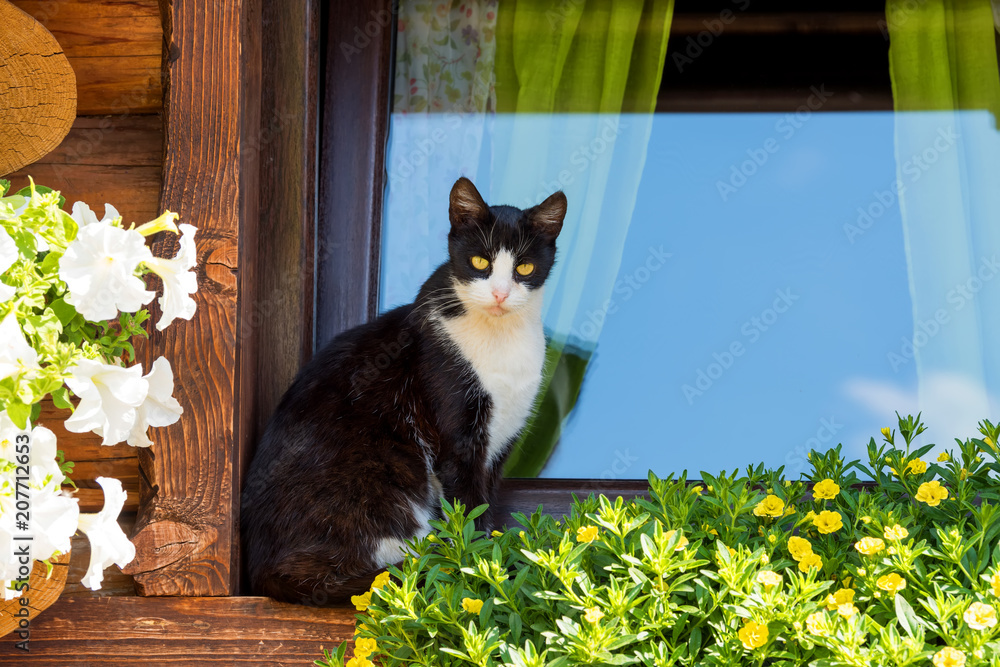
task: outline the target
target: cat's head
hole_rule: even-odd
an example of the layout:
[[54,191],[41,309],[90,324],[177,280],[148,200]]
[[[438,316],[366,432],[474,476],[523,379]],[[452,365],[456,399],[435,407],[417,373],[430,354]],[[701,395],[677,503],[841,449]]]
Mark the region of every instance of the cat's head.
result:
[[567,201],[563,192],[557,192],[535,207],[524,210],[509,206],[487,206],[472,182],[463,177],[456,182],[451,191],[449,213],[451,224],[449,236],[449,255],[455,290],[466,310],[501,317],[521,310],[530,305],[538,306],[537,299],[555,261],[556,249],[555,241],[560,232],[567,209]]

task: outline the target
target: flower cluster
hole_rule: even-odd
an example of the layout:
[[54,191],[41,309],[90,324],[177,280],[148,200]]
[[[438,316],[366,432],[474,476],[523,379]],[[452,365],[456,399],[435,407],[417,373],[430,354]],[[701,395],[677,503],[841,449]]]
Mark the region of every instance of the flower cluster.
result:
[[[147,225],[125,227],[116,209],[107,204],[102,220],[80,201],[67,213],[60,193],[35,185],[10,195],[6,181],[0,181],[0,587],[6,600],[18,596],[28,575],[15,556],[15,534],[31,535],[31,558],[43,562],[69,550],[71,537],[80,529],[91,543],[91,562],[82,583],[93,589],[101,588],[104,568],[112,563],[124,566],[134,558],[135,550],[116,522],[127,495],[118,479],[97,478],[106,498],[104,508],[97,514],[80,514],[77,498],[63,488],[73,465],[64,461],[52,431],[37,423],[41,402],[49,397],[58,408],[73,410],[64,425],[69,432],[98,434],[105,446],[126,442],[137,447],[151,446],[147,428],[174,424],[183,411],[173,396],[174,373],[165,357],[156,358],[146,374],[134,360],[133,338],[147,335],[143,327],[150,314],[142,308],[157,296],[147,289],[143,276],[154,272],[162,281],[160,330],[176,318],[191,319],[196,305],[190,295],[196,292],[194,226],[174,224],[177,216],[169,211]],[[148,236],[165,230],[180,235],[180,250],[173,259],[155,258],[145,243]]]
[[[809,455],[813,468],[802,480],[791,481],[762,465],[715,477],[703,472],[699,493],[683,478],[649,476],[649,497],[629,500],[592,496],[574,503],[569,516],[558,521],[539,510],[531,516],[513,515],[520,527],[487,535],[473,530],[472,519],[484,511],[444,503],[444,520],[431,522],[437,532],[414,542],[389,581],[365,602],[356,640],[377,640],[380,663],[388,667],[415,664],[543,667],[584,664],[685,665],[1000,665],[1000,548],[994,548],[1000,525],[996,503],[1000,462],[994,447],[1000,428],[987,420],[980,424],[980,437],[966,439],[936,463],[912,465],[932,448],[911,445],[923,428],[918,418],[899,418],[899,430],[884,429],[885,443],[868,442],[868,464],[842,459],[840,447]],[[345,654],[343,647],[317,664],[339,667]],[[855,470],[874,481],[862,486]]]

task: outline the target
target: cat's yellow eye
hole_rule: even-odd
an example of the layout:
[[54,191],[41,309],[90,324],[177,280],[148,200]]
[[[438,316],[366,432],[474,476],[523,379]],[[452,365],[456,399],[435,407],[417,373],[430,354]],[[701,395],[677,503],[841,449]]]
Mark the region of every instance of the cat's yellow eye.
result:
[[534,265],[531,263],[522,263],[515,268],[516,272],[522,276],[527,276],[531,274],[534,270]]
[[481,256],[474,256],[471,258],[471,262],[474,268],[478,270],[482,270],[486,269],[489,265],[489,261]]

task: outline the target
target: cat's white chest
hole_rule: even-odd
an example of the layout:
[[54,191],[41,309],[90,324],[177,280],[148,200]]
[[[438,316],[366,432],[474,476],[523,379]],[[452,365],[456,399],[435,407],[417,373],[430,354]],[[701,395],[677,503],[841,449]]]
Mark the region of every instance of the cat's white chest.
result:
[[545,354],[545,341],[540,317],[517,318],[504,327],[478,316],[464,316],[441,321],[445,332],[474,370],[479,381],[491,399],[491,411],[488,424],[488,463],[492,464],[508,443],[522,429],[530,415],[541,380]]

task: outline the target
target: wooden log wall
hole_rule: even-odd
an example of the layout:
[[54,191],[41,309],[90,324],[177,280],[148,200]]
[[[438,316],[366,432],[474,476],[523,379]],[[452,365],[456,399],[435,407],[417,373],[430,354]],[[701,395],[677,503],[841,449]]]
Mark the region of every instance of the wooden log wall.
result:
[[[148,221],[158,215],[163,161],[162,80],[163,31],[158,0],[12,0],[13,4],[34,17],[51,32],[63,48],[76,75],[78,95],[77,118],[70,133],[56,149],[33,164],[7,177],[16,189],[27,185],[29,174],[35,182],[61,191],[70,207],[74,201],[85,201],[99,216],[103,216],[105,202],[117,207],[126,223]],[[68,433],[61,425],[69,413],[47,405],[39,421],[57,433],[59,447],[76,466],[73,478],[79,487],[81,511],[96,512],[103,504],[103,493],[93,480],[102,475],[120,479],[129,495],[121,521],[128,535],[134,523],[139,495],[137,450],[124,444],[103,448],[97,435]],[[66,595],[132,595],[135,591],[132,578],[120,573],[115,566],[106,570],[103,590],[93,594],[79,583],[89,563],[89,546],[85,538],[75,538]]]

